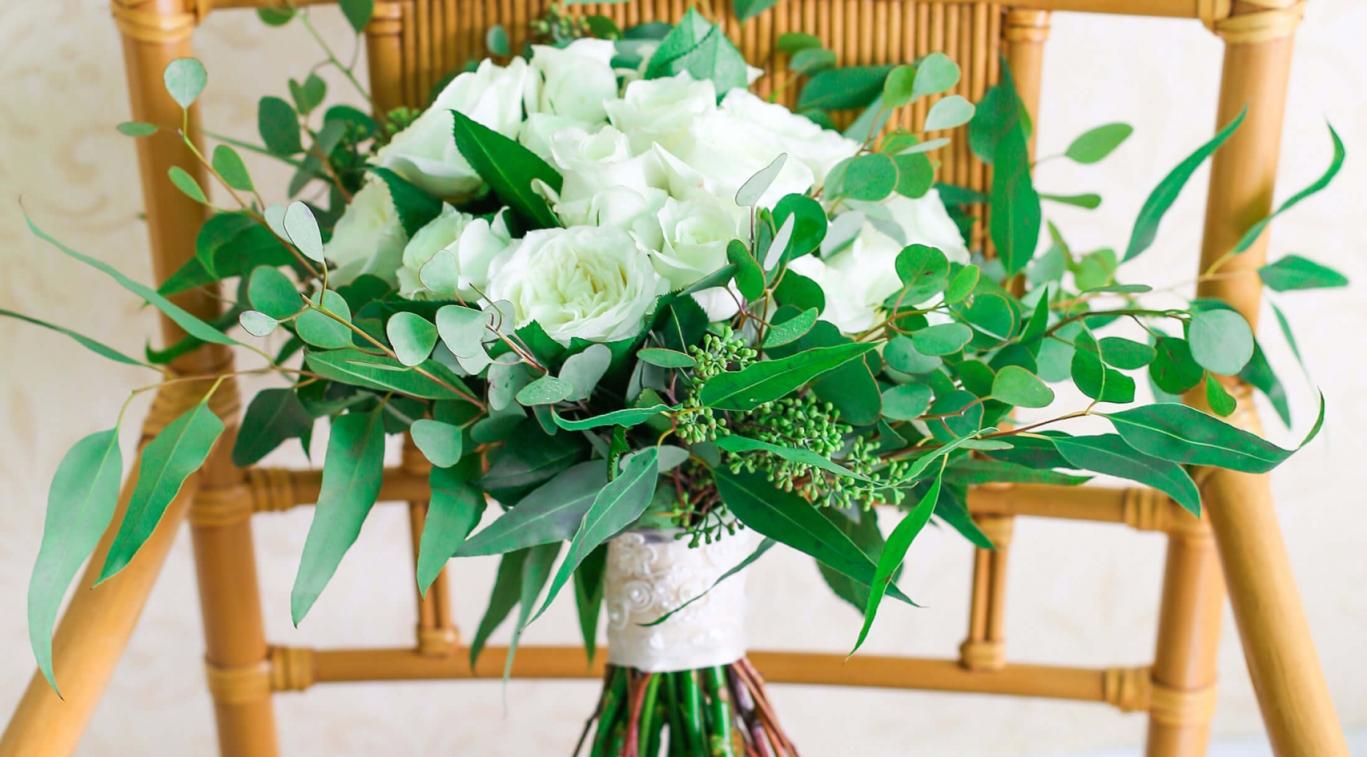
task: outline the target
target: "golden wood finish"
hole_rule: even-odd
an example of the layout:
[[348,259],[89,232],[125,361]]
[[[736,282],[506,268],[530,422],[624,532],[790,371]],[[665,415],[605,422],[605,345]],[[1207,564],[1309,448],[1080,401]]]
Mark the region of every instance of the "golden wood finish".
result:
[[[1268,730],[1278,755],[1347,755],[1290,575],[1265,476],[1198,470],[1209,521],[1193,518],[1158,492],[1140,487],[984,486],[970,491],[967,507],[1000,549],[976,553],[969,632],[957,660],[756,651],[751,656],[771,681],[992,693],[1107,703],[1121,710],[1149,712],[1149,755],[1203,754],[1215,701],[1215,658],[1225,577]],[[59,701],[36,675],[0,741],[2,756],[70,754],[117,660],[181,521],[190,513],[205,626],[207,684],[214,698],[222,755],[272,755],[276,750],[270,694],[339,681],[498,678],[508,650],[490,647],[471,672],[452,619],[445,573],[418,603],[417,643],[410,649],[316,650],[265,645],[252,549],[251,515],[309,504],[319,495],[320,473],[266,468],[235,471],[226,460],[236,420],[236,389],[228,382],[213,402],[231,427],[205,470],[191,479],[133,564],[98,589],[78,591],[57,630],[54,651],[67,700]],[[779,35],[792,29],[817,33],[844,63],[902,62],[938,49],[956,58],[965,74],[957,92],[976,101],[999,75],[999,56],[1006,57],[1030,112],[1037,113],[1044,46],[1051,10],[1197,18],[1227,42],[1218,121],[1225,124],[1247,103],[1249,120],[1214,161],[1201,264],[1205,268],[1270,208],[1294,26],[1303,10],[1299,0],[979,0],[782,0],[743,27],[728,18],[723,27],[750,59],[767,67],[759,89],[790,102],[797,89],[771,55]],[[1005,563],[1016,517],[1048,517],[1117,524],[1167,535],[1168,549],[1157,648],[1153,666],[1092,669],[1008,663],[1004,645]],[[519,47],[526,25],[546,0],[378,0],[366,37],[372,89],[378,110],[423,102],[442,76],[482,53],[484,29],[501,22]],[[161,71],[169,60],[189,53],[192,28],[213,10],[278,6],[281,0],[114,0],[113,13],[123,35],[133,118],[161,123],[177,122],[180,110],[162,92]],[[162,280],[191,254],[202,210],[162,180],[171,164],[204,178],[174,137],[165,131],[137,142],[155,272]],[[539,678],[588,678],[600,675],[577,648],[522,647],[512,675]],[[428,497],[425,470],[410,450],[403,464],[386,472],[380,500],[408,503],[415,546]],[[580,6],[627,24],[682,16],[686,0],[635,0],[622,4]],[[1254,322],[1261,294],[1254,277],[1229,277],[1203,284],[1200,294],[1224,298]],[[986,189],[989,175],[959,138],[941,157],[945,180]],[[199,398],[204,387],[184,384],[158,397],[144,439]],[[220,372],[232,363],[228,352],[213,346],[183,357],[174,367],[183,374]],[[179,303],[203,317],[216,314],[217,300],[204,291],[180,296]],[[1264,260],[1264,239],[1224,270],[1252,269]],[[914,127],[926,116],[924,103],[895,115],[894,124]],[[110,531],[82,581],[88,586],[103,558]],[[162,321],[167,342],[181,336],[174,324]],[[328,0],[293,0],[307,6]],[[1230,386],[1244,398],[1248,387]]]

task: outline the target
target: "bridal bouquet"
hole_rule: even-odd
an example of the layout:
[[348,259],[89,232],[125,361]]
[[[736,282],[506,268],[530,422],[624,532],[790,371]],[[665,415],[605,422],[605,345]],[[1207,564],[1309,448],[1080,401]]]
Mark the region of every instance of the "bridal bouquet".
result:
[[[286,385],[260,391],[248,406],[231,454],[244,467],[294,438],[308,446],[318,418],[329,424],[320,495],[290,600],[294,622],[302,621],[352,544],[378,495],[388,435],[405,435],[430,463],[430,500],[416,573],[423,592],[452,557],[502,555],[488,610],[469,647],[471,661],[516,607],[513,641],[561,594],[573,595],[590,656],[606,605],[610,664],[591,745],[593,753],[792,751],[744,654],[742,570],[778,543],[812,556],[829,586],[864,616],[853,648],[862,644],[885,598],[911,605],[896,581],[910,545],[933,517],[989,549],[966,508],[966,487],[985,482],[1079,483],[1093,472],[1142,482],[1198,514],[1200,497],[1185,465],[1265,472],[1293,454],[1222,420],[1237,404],[1227,388],[1235,376],[1261,389],[1285,412],[1284,393],[1244,318],[1220,301],[1180,300],[1122,278],[1123,266],[1152,245],[1164,214],[1194,170],[1240,125],[1236,120],[1165,177],[1143,208],[1123,251],[1073,252],[1053,225],[1041,252],[1042,200],[1095,206],[1091,198],[1037,192],[1027,151],[1030,126],[1008,77],[977,106],[952,94],[959,68],[941,54],[883,69],[832,67],[815,39],[791,34],[781,46],[808,76],[801,114],[749,93],[753,70],[714,25],[692,11],[678,24],[619,30],[555,15],[539,24],[544,44],[479,62],[441,86],[426,109],[371,116],[344,105],[319,113],[322,80],[290,81],[292,97],[261,100],[261,145],[222,138],[210,157],[185,140],[237,208],[212,208],[192,261],[154,291],[34,230],[73,257],[100,268],[183,327],[187,339],[139,359],[66,331],[107,358],[157,367],[204,343],[247,347],[262,364],[238,373],[278,373]],[[80,440],[59,466],[29,604],[34,651],[52,681],[49,633],[63,592],[114,513],[122,459],[115,427]],[[102,571],[114,576],[138,550],[187,476],[205,460],[225,426],[208,404],[225,377],[166,374],[164,381],[200,385],[205,398],[146,445],[135,490]],[[922,97],[936,98],[922,129],[939,134],[966,124],[972,150],[994,168],[990,195],[935,183],[936,153],[949,139],[883,128],[892,111]],[[274,156],[296,167],[289,195],[316,190],[311,199],[271,205],[262,199],[234,145]],[[1342,284],[1341,276],[1303,258],[1288,255],[1258,272],[1276,291]],[[210,324],[175,306],[166,296],[235,278],[225,319]],[[1081,135],[1065,157],[1096,163],[1130,134],[1116,123]],[[199,61],[180,59],[165,71],[169,94],[187,108],[206,84]],[[817,102],[864,109],[842,135]],[[1090,416],[1108,423],[1108,433],[1067,434],[1066,421]],[[179,168],[169,180],[205,205],[209,194]],[[1146,376],[1161,402],[1137,404],[1136,375]],[[1211,412],[1178,404],[1174,395],[1199,390]],[[898,510],[896,526],[884,536],[873,508]],[[177,125],[129,123],[119,128],[137,137]],[[984,215],[991,253],[972,243],[974,223]],[[1057,401],[1055,384],[1075,386],[1081,401]]]

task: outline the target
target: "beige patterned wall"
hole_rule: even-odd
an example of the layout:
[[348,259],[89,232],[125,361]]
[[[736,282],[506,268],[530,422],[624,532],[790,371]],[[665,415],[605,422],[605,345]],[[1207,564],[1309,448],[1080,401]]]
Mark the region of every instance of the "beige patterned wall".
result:
[[[34,242],[23,229],[16,199],[59,236],[143,279],[149,278],[132,146],[112,129],[127,114],[118,41],[102,0],[8,0],[0,12],[0,305],[69,324],[130,351],[139,349],[154,320],[111,283]],[[1060,15],[1048,57],[1039,148],[1048,154],[1091,125],[1114,119],[1134,122],[1139,132],[1112,160],[1087,170],[1047,163],[1039,183],[1060,191],[1107,190],[1101,211],[1054,213],[1078,248],[1115,245],[1126,239],[1133,214],[1160,173],[1210,133],[1220,46],[1196,23]],[[1288,541],[1338,709],[1346,722],[1367,727],[1367,594],[1362,545],[1367,533],[1363,352],[1367,321],[1367,287],[1280,299],[1300,329],[1301,347],[1330,406],[1323,437],[1274,477]],[[138,369],[108,366],[28,326],[3,320],[0,332],[0,716],[7,716],[32,670],[24,619],[24,592],[39,538],[48,479],[63,451],[82,434],[107,425],[127,390],[148,380]],[[278,698],[282,740],[289,755],[443,754],[516,755],[566,753],[592,701],[589,683],[355,685]],[[1019,526],[1012,566],[1008,635],[1012,656],[1037,661],[1139,664],[1150,658],[1162,552],[1158,538],[1104,528],[1027,521]],[[1017,755],[1136,745],[1144,722],[1100,707],[953,695],[782,688],[775,695],[797,740],[814,755]],[[1367,196],[1367,71],[1361,49],[1367,6],[1358,0],[1312,0],[1299,42],[1282,167],[1287,186],[1308,182],[1328,160],[1325,117],[1341,130],[1352,156],[1336,191],[1277,223],[1272,249],[1314,255],[1367,282],[1362,198]],[[188,540],[180,540],[80,751],[87,755],[198,755],[212,752],[212,717],[200,670],[200,630]],[[260,520],[257,534],[270,636],[281,643],[372,645],[409,640],[413,621],[405,519],[393,510],[376,516],[301,630],[288,623],[288,590],[307,524],[307,513]],[[222,131],[250,136],[263,85],[282,95],[284,72],[300,75],[313,59],[301,28],[267,32],[249,15],[226,13],[214,16],[199,35],[210,78],[205,121]],[[914,547],[905,588],[928,609],[887,608],[866,648],[870,653],[950,654],[964,631],[969,560],[967,545],[949,534],[931,533]],[[856,615],[832,599],[808,562],[775,554],[755,570],[750,616],[754,639],[775,647],[847,649],[857,629]],[[1171,214],[1141,273],[1162,283],[1188,280],[1202,206],[1200,180]],[[1226,634],[1217,733],[1256,736],[1261,728],[1236,639]],[[457,619],[468,628],[476,621],[494,565],[473,561],[458,567]],[[1305,424],[1314,396],[1277,335],[1264,332]],[[572,610],[560,605],[526,634],[529,642],[573,642]],[[316,12],[328,38],[349,45],[338,13]],[[284,176],[262,169],[269,186],[283,186]],[[1271,424],[1273,435],[1287,442],[1295,436]]]

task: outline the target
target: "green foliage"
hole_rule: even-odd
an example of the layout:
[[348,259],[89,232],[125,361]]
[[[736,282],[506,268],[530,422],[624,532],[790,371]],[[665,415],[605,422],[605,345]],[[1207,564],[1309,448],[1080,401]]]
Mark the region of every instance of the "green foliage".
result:
[[454,136],[459,152],[488,184],[495,195],[515,212],[529,228],[548,228],[560,226],[559,221],[541,196],[532,189],[532,182],[539,179],[558,193],[562,188],[563,180],[558,171],[532,152],[518,143],[456,111],[452,111],[454,119]]
[[1346,154],[1343,143],[1333,127],[1328,126],[1333,146],[1333,155],[1330,164],[1319,178],[1287,199],[1273,212],[1250,227],[1235,245],[1234,252],[1239,253],[1246,251],[1256,240],[1272,220],[1309,197],[1321,191],[1329,185],[1341,169]]
[[[1148,455],[1182,464],[1213,466],[1251,473],[1263,473],[1271,470],[1295,452],[1284,449],[1200,411],[1183,405],[1160,403],[1105,414],[1128,445]],[[1316,422],[1300,446],[1304,446],[1317,434],[1322,423],[1324,406],[1321,400],[1320,414]]]
[[912,509],[903,518],[889,535],[877,562],[864,613],[864,622],[850,655],[854,654],[862,645],[871,629],[883,597],[900,568],[910,546],[929,521],[939,499],[943,478],[937,475],[930,487]]
[[353,341],[352,332],[349,326],[352,316],[349,305],[341,295],[333,290],[324,290],[310,300],[308,309],[299,316],[296,324],[297,334],[306,344],[323,349],[340,349],[350,347]]
[[293,107],[281,98],[273,96],[261,97],[258,106],[258,131],[263,143],[271,153],[281,156],[294,155],[303,151],[300,128],[298,117]]
[[1273,290],[1280,292],[1296,290],[1343,287],[1348,285],[1348,278],[1332,269],[1298,255],[1291,254],[1259,267],[1258,273],[1264,285]]
[[386,334],[399,362],[406,366],[416,366],[426,361],[430,356],[438,340],[437,328],[432,322],[415,313],[409,312],[400,312],[393,315],[386,324]]
[[[748,84],[748,69],[745,60],[727,38],[720,27],[708,22],[694,9],[690,9],[661,42],[647,64],[644,77],[648,79],[674,75],[686,71],[696,80],[712,80],[719,96],[734,88],[745,88]],[[759,7],[776,0],[736,0]]]
[[372,17],[374,9],[374,0],[338,0],[344,16],[357,34],[362,33]]
[[123,135],[135,138],[149,136],[157,132],[160,129],[154,124],[136,121],[128,121],[117,124],[116,129]]
[[335,572],[341,560],[359,535],[360,528],[379,494],[384,460],[384,434],[381,411],[377,409],[364,413],[349,413],[334,419],[324,464],[320,492],[291,593],[291,616],[295,627],[301,622]]
[[459,427],[442,421],[430,419],[418,419],[413,422],[409,429],[413,442],[432,465],[439,468],[448,468],[457,464],[463,456],[463,432]]
[[178,166],[173,166],[168,169],[168,176],[172,184],[181,192],[191,199],[202,204],[209,204],[207,197],[195,178],[182,168]]
[[845,110],[865,107],[882,93],[884,80],[894,67],[890,66],[857,66],[830,69],[821,72],[810,78],[800,93],[797,105],[798,111],[813,110]]
[[1075,138],[1064,153],[1067,158],[1081,164],[1093,164],[1101,161],[1121,145],[1133,133],[1133,127],[1126,123],[1109,123],[1089,130]]
[[172,60],[165,68],[163,78],[165,87],[168,93],[183,109],[188,109],[203,91],[207,81],[207,73],[202,63],[196,58],[186,57]]
[[571,538],[607,481],[606,469],[601,461],[579,463],[562,471],[518,501],[508,512],[464,543],[455,554],[461,556],[496,554]]
[[136,483],[120,526],[110,546],[97,583],[107,580],[126,566],[152,533],[190,475],[202,465],[224,428],[223,423],[208,406],[206,398],[166,426],[142,450]]
[[1016,118],[1013,126],[1002,135],[992,154],[991,213],[989,219],[990,236],[1007,274],[1011,275],[1023,271],[1033,257],[1038,241],[1042,218],[1039,196],[1033,185],[1030,171],[1031,167],[1024,119]]
[[658,470],[658,448],[650,447],[633,455],[626,463],[621,473],[609,481],[598,493],[571,540],[565,558],[552,580],[545,599],[533,619],[544,613],[572,573],[591,552],[636,521],[648,506],[654,493]]
[[61,602],[71,582],[104,533],[116,509],[122,468],[117,427],[83,437],[62,457],[50,487],[42,540],[28,592],[28,625],[31,645],[40,670],[54,690],[59,692],[52,661],[52,633]]
[[1187,182],[1195,172],[1241,125],[1246,115],[1246,109],[1211,139],[1187,157],[1165,176],[1148,197],[1138,215],[1123,257],[1124,262],[1132,259],[1150,247],[1156,237],[1159,225],[1163,217],[1175,201]]
[[1192,357],[1197,363],[1211,372],[1223,375],[1237,375],[1252,356],[1254,345],[1252,332],[1243,316],[1230,309],[1220,308],[1196,312],[1189,323],[1187,335]]
[[305,440],[310,439],[315,419],[302,404],[295,391],[291,389],[269,388],[261,391],[253,397],[246,410],[232,450],[232,462],[241,468],[255,464],[285,441],[294,438]]
[[482,516],[486,503],[483,493],[469,482],[465,471],[452,467],[433,467],[429,475],[431,491],[419,546],[416,573],[419,592],[425,596],[428,589],[446,563],[459,549]]
[[776,4],[779,0],[733,0],[733,7],[735,15],[738,20],[743,22],[756,16]]
[[1162,491],[1183,507],[1196,515],[1200,515],[1200,498],[1198,489],[1181,465],[1144,454],[1131,447],[1116,434],[1094,436],[1074,436],[1060,435],[1048,437],[1071,468],[1124,478]]
[[236,190],[250,192],[255,189],[246,166],[239,154],[229,145],[219,144],[213,151],[211,164],[228,185]]
[[972,119],[976,108],[966,99],[958,95],[949,95],[938,100],[931,106],[923,125],[923,130],[927,132],[952,129],[967,123]]
[[470,395],[469,388],[445,367],[434,360],[409,368],[389,358],[349,348],[307,353],[306,360],[308,369],[329,380],[384,392],[390,391],[416,398],[442,400],[460,400]]
[[8,317],[48,329],[67,336],[91,351],[103,357],[123,364],[153,368],[147,363],[127,355],[105,344],[67,328],[4,308],[0,308],[0,316]]
[[748,410],[786,395],[814,378],[847,362],[858,358],[873,349],[876,345],[852,343],[816,348],[793,357],[759,362],[738,371],[723,373],[705,382],[699,396],[702,403],[709,407],[732,410]]

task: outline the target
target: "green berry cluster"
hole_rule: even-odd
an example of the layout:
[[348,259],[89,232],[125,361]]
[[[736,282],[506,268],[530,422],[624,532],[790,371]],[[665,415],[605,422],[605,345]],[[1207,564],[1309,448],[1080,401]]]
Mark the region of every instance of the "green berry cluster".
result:
[[[690,346],[689,352],[695,361],[693,375],[698,385],[724,372],[739,370],[753,363],[758,358],[758,352],[747,344],[746,340],[727,325],[723,325],[718,333],[706,333],[701,345]],[[682,403],[675,416],[679,422],[677,433],[685,443],[694,444],[716,440],[721,424],[713,408],[703,406],[695,393]]]

